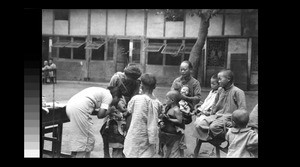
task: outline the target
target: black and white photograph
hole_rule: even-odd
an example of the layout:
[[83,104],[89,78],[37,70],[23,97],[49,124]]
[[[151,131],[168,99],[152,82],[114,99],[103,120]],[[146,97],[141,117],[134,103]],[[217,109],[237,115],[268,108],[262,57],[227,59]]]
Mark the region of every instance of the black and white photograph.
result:
[[259,158],[258,149],[258,9],[41,9],[41,66],[40,147],[40,158]]

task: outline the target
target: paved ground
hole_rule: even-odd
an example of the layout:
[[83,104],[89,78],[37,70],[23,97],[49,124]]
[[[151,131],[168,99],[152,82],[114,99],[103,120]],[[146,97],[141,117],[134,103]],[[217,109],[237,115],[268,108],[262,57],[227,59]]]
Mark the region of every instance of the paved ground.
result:
[[[50,84],[42,85],[42,95],[46,97],[46,102],[51,102],[53,98],[54,93],[54,100],[62,103],[68,101],[73,95],[87,87],[96,86],[107,87],[108,83],[83,82],[79,81],[58,81],[54,86]],[[91,157],[95,158],[99,158],[103,157],[103,151],[102,138],[99,131],[103,123],[103,119],[98,119],[95,115],[93,118],[94,124],[94,129],[96,133],[96,141],[94,150],[91,154]],[[195,145],[195,138],[191,136],[193,129],[193,123],[186,126],[186,138],[187,148],[185,152],[186,157],[189,157],[193,152]],[[258,91],[245,91],[246,96],[247,110],[251,111],[258,101]],[[62,145],[62,152],[70,154],[68,141],[69,137],[70,130],[69,123],[65,123],[63,128]],[[169,86],[159,86],[155,89],[154,93],[158,99],[164,103],[165,95],[170,88]],[[212,152],[213,148],[209,143],[203,143],[200,152],[199,157],[207,158],[211,157],[215,157],[215,155],[210,156],[209,154]],[[202,88],[202,99],[204,100],[208,94],[210,89],[208,88]],[[51,149],[50,142],[45,141],[45,148],[49,150]],[[226,156],[221,150],[221,157]]]

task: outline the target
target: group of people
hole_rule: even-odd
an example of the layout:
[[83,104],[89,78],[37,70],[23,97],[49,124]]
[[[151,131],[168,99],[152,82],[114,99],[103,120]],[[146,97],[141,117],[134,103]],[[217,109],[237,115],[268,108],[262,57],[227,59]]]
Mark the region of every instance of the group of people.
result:
[[211,77],[211,90],[205,100],[201,102],[201,89],[200,82],[191,76],[193,68],[189,61],[183,61],[180,66],[180,72],[181,76],[175,79],[170,90],[166,94],[166,99],[164,104],[158,100],[153,93],[156,87],[156,77],[152,74],[146,73],[142,74],[139,68],[134,64],[129,64],[125,67],[124,72],[118,72],[113,75],[107,88],[94,87],[86,88],[72,97],[68,102],[66,108],[66,112],[70,120],[72,132],[70,133],[72,136],[70,141],[72,156],[77,158],[90,157],[90,153],[94,149],[95,139],[93,128],[92,115],[96,115],[100,119],[104,118],[104,123],[100,130],[103,141],[104,158],[110,158],[109,148],[112,147],[112,158],[149,158],[153,157],[157,154],[165,158],[177,158],[184,157],[184,149],[186,149],[185,132],[185,125],[192,123],[192,116],[196,117],[194,122],[195,132],[193,135],[197,140],[205,141],[221,136],[229,142],[227,157],[253,157],[257,152],[258,138],[257,105],[250,115],[246,108],[245,92],[233,85],[233,73],[229,70],[222,70],[218,74]]
[[53,62],[53,58],[50,58],[48,63],[47,59],[46,61],[45,59],[44,64],[42,68],[42,81],[43,85],[45,83],[54,83],[56,82],[55,79],[56,72],[55,74],[56,66]]

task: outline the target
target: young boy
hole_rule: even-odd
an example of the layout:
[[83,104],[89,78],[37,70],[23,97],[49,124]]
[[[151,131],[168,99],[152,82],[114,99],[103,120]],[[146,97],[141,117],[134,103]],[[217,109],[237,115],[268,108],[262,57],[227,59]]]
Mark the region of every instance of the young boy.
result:
[[183,157],[183,150],[186,149],[184,137],[184,130],[185,126],[183,120],[183,113],[184,112],[180,111],[179,102],[181,100],[181,96],[179,92],[174,90],[170,90],[166,95],[166,107],[164,112],[160,116],[164,124],[165,125],[160,128],[159,137],[159,153],[162,157],[167,158],[176,158]]
[[196,119],[194,123],[195,127],[195,130],[193,136],[202,140],[207,140],[209,136],[208,133],[208,128],[209,126],[205,120],[211,113],[211,109],[213,105],[219,87],[217,74],[215,74],[211,77],[210,81],[211,85],[211,90],[206,98],[203,103],[204,104],[199,103],[195,106],[195,110],[192,112],[196,115],[197,115]]
[[162,111],[162,106],[160,101],[154,96],[153,92],[156,87],[156,78],[154,75],[145,73],[141,77],[141,85],[142,93],[138,95],[133,96],[129,102],[127,108],[128,111],[132,116],[130,124],[124,143],[124,148],[123,152],[127,158],[150,158],[154,156],[156,152],[156,145],[158,141],[158,126],[157,128],[158,120],[158,116]]
[[253,130],[249,127],[247,127],[247,126],[249,119],[249,114],[246,110],[242,109],[237,109],[239,110],[235,110],[232,114],[232,122],[233,128],[230,128],[226,134],[225,138],[229,143],[227,157],[234,158],[246,158],[255,157],[254,154],[248,149],[255,150],[258,146],[258,134]]

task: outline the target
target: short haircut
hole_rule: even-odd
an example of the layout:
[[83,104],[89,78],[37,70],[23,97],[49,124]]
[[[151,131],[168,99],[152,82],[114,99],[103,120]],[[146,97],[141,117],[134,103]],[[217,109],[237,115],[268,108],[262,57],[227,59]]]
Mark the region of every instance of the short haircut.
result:
[[173,89],[177,91],[180,91],[182,86],[183,85],[179,82],[175,82],[173,86]]
[[188,64],[189,69],[193,69],[192,63],[190,61],[186,60],[184,61],[180,64],[184,63]]
[[226,74],[228,78],[230,81],[231,82],[233,83],[234,79],[234,74],[231,70],[227,69],[223,69],[225,70],[222,70],[218,73],[222,73],[221,72]]
[[246,127],[249,121],[249,113],[244,109],[237,109],[239,110],[235,110],[232,114],[232,119],[236,125],[238,127],[242,128]]
[[173,101],[175,102],[173,103],[178,103],[181,99],[182,97],[180,93],[178,91],[174,90],[171,90],[167,92],[166,96]]
[[151,89],[155,89],[156,85],[156,77],[152,74],[146,73],[141,76],[141,80],[142,84],[150,88]]
[[211,79],[214,79],[218,80],[218,78],[217,73],[214,73],[211,77]]

